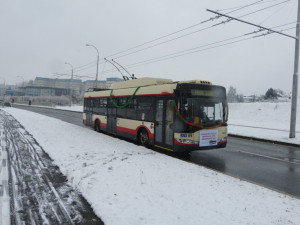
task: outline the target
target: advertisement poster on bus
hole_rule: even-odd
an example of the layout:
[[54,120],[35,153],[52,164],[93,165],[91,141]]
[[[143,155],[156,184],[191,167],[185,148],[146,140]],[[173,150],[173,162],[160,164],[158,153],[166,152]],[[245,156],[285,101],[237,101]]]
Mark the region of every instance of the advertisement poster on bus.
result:
[[212,130],[200,130],[200,139],[199,146],[201,147],[212,146],[216,146],[218,143],[218,130],[216,129]]

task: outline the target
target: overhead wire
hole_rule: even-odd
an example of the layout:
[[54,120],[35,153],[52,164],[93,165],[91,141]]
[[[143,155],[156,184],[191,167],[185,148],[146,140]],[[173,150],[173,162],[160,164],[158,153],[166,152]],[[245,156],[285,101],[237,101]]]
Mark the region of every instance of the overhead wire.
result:
[[288,5],[289,4],[286,4],[284,5],[275,11],[270,15],[264,19],[261,23],[258,24],[261,25],[276,14]]
[[[137,48],[154,42],[181,32],[192,28],[209,21],[213,21],[213,20],[218,18],[221,16],[217,16],[211,18],[207,20],[202,21],[198,23],[179,30],[163,36],[135,46],[108,56],[106,57],[109,57],[117,55]],[[172,41],[191,35],[211,28],[211,26],[196,30],[196,31],[173,38],[153,45],[149,46],[148,47],[124,54],[114,58],[117,59],[123,57],[152,48]],[[266,3],[270,2],[274,2],[276,0],[269,1],[265,1],[261,0],[250,4],[239,7],[234,8],[234,10],[228,13],[230,13],[235,12],[242,9],[258,4]],[[287,0],[282,2],[281,2],[255,11],[241,16],[239,18],[247,16],[276,6],[290,1],[291,0]],[[96,62],[94,61],[75,68],[76,72],[78,72],[89,69],[90,68],[95,67],[95,65],[91,65]],[[187,51],[189,50],[183,50],[185,51],[180,51],[182,52]],[[104,70],[104,68],[102,72],[106,72]],[[113,71],[115,69],[113,69],[109,71]],[[100,63],[100,64],[105,62],[104,61]],[[198,48],[200,47],[195,47]],[[171,55],[173,54],[168,54]]]
[[[223,46],[236,43],[243,41],[249,40],[256,37],[263,36],[274,33],[275,32],[270,32],[266,34],[255,36],[249,38],[245,38],[237,41],[229,42],[228,41],[240,38],[248,35],[255,34],[256,34],[263,31],[264,30],[259,30],[253,32],[237,36],[219,41],[200,46],[193,48],[184,50],[158,57],[138,62],[132,64],[126,65],[127,68],[131,68],[148,64],[166,60],[194,53],[207,50],[212,49]],[[289,23],[288,23],[277,26],[270,28],[271,29],[286,26],[297,22],[291,22]],[[222,43],[224,42],[228,42],[227,43],[211,47],[208,46],[210,46]],[[293,27],[281,30],[282,31],[293,29],[295,28]],[[113,70],[108,70],[110,71],[104,71],[104,73],[110,72]]]
[[[174,38],[158,43],[144,48],[131,52],[122,55],[114,58],[115,59],[117,59],[130,55],[146,50],[163,44],[179,39],[187,36],[192,35],[199,32],[210,29],[214,27],[225,23],[231,21],[231,19],[229,19],[216,24],[214,24],[212,25],[193,32],[188,33]],[[266,7],[262,9],[243,15],[237,18],[240,18],[259,12],[263,10],[269,9],[269,8],[277,6],[277,5],[285,3],[292,0],[286,0],[286,1],[278,3],[274,5]],[[257,1],[257,2],[238,8],[241,9],[251,6],[261,1]],[[235,10],[231,12],[234,12],[238,10]]]
[[[230,10],[242,7],[243,6],[235,6],[237,7],[233,7],[222,9],[217,10],[218,12]],[[262,2],[256,3],[256,5],[270,3],[268,2],[280,1],[278,0],[268,0],[270,1],[263,0]]]
[[[110,58],[113,56],[118,55],[120,54],[137,48],[151,43],[159,40],[173,35],[181,32],[192,28],[204,23],[211,21],[220,17],[221,16],[216,16],[209,19],[205,20],[204,20],[200,22],[182,29],[176,31],[160,37],[154,39],[143,43],[119,52],[115,53],[111,55],[106,56],[105,58]],[[264,1],[265,0],[260,0],[253,3],[246,5],[244,5],[228,13],[231,13],[245,8],[256,4],[259,2]],[[117,58],[121,58],[119,57],[115,57],[115,59]],[[178,39],[177,37],[176,39]]]
[[[144,45],[146,45],[156,41],[181,32],[190,29],[206,22],[207,22],[211,21],[220,17],[221,16],[218,16],[202,21],[198,23],[179,30],[163,36],[149,41],[139,45],[133,47],[108,56],[106,57],[109,57],[117,55],[121,53],[127,52],[127,51],[135,49]],[[114,58],[116,59],[129,55],[146,50],[163,44],[182,38],[211,28],[212,27],[208,27],[201,29],[175,38],[150,46],[147,47],[136,51],[125,54]],[[74,68],[74,71],[78,72],[92,68],[96,66],[92,64],[96,62],[94,61],[81,66],[79,66]],[[230,12],[227,13],[230,13],[235,12],[242,9],[255,5],[263,1],[264,0],[260,0],[253,3],[241,6]],[[104,63],[104,61],[100,63],[100,64]]]

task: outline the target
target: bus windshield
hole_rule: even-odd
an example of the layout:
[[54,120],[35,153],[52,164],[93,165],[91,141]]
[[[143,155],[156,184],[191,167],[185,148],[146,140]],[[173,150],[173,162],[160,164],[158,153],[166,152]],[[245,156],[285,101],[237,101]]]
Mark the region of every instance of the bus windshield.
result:
[[184,119],[196,125],[205,126],[210,126],[219,124],[223,122],[225,122],[225,107],[224,109],[225,104],[220,99],[214,98],[189,97],[191,98],[185,98],[181,99],[181,107],[179,108],[182,115]]

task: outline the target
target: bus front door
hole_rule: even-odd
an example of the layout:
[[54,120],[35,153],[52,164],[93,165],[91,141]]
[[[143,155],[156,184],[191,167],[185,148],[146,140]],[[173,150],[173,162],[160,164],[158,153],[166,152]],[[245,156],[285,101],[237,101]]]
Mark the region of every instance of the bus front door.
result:
[[174,111],[173,100],[167,99],[158,99],[156,102],[156,106],[155,127],[155,142],[157,145],[164,146],[168,149],[171,148],[172,150],[173,146],[173,142],[174,134],[173,128],[174,116]]

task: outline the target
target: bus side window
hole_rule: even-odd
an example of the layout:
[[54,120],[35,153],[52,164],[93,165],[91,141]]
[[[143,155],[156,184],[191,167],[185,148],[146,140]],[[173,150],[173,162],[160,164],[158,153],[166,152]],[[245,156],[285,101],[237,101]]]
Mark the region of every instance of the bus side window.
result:
[[128,106],[127,109],[127,118],[130,119],[136,119],[137,115],[136,111],[137,107],[137,100],[135,97]]
[[93,101],[93,110],[95,113],[99,113],[99,98],[94,98]]
[[142,97],[138,97],[138,111],[137,120],[141,120],[150,121],[154,120],[154,98],[150,96],[144,96]]
[[100,98],[99,103],[99,113],[102,115],[106,115],[107,100],[106,98]]
[[[127,116],[127,107],[123,108],[122,109],[120,108],[117,109],[117,115],[120,117],[126,118]],[[120,96],[118,105],[121,106],[125,105],[128,101],[128,98],[126,97],[121,97]]]

